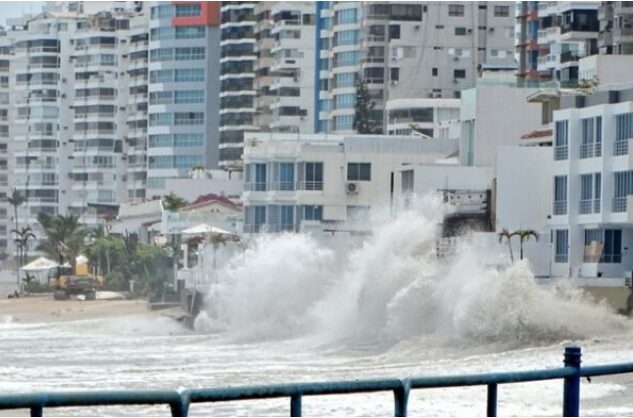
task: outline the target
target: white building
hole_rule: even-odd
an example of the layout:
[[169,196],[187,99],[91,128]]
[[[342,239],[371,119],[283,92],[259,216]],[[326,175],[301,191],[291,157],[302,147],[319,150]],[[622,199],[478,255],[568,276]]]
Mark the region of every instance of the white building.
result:
[[394,191],[394,177],[398,169],[406,164],[432,163],[457,152],[457,140],[429,140],[407,137],[357,135],[353,136],[323,135],[251,134],[246,142],[245,155],[245,185],[243,197],[244,211],[244,229],[246,233],[289,231],[301,230],[305,221],[321,221],[325,228],[343,229],[363,226],[371,218],[390,213]]
[[[387,115],[386,133],[390,135],[399,135],[403,136],[412,135],[416,135],[433,138],[449,137],[444,132],[443,128],[453,121],[459,121],[460,99],[438,99],[418,98],[416,99],[398,99],[390,100],[386,102],[385,110]],[[458,135],[449,136],[455,138],[459,136]]]
[[187,177],[187,173],[194,167],[210,169],[218,166],[219,124],[219,103],[220,29],[219,2],[195,2],[179,3],[157,2],[151,8],[149,48],[149,103],[147,197],[157,197],[164,194],[165,179],[170,178]]
[[633,161],[631,157],[630,141],[633,136],[633,89],[601,90],[582,96],[570,96],[561,98],[561,110],[554,112],[555,130],[552,181],[553,188],[550,226],[552,230],[553,253],[552,275],[565,277],[612,278],[622,278],[633,269],[633,228],[631,224],[633,217]]
[[319,75],[316,90],[318,115],[315,132],[353,133],[356,80],[364,80],[375,103],[376,116],[384,129],[387,125],[385,107],[387,100],[407,98],[459,98],[461,90],[473,86],[482,64],[513,64],[514,2],[337,2],[317,2],[317,55]]

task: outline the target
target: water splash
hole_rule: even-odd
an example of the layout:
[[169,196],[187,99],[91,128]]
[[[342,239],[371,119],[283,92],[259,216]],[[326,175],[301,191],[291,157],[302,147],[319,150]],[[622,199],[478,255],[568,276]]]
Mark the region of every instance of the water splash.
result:
[[345,342],[363,345],[391,345],[400,341],[421,336],[432,336],[433,341],[447,343],[493,342],[508,345],[526,345],[611,334],[628,327],[628,321],[612,313],[607,307],[590,301],[581,290],[568,286],[540,286],[536,284],[528,262],[520,261],[506,268],[486,262],[501,258],[506,249],[499,247],[469,245],[461,248],[458,255],[450,261],[436,258],[435,245],[439,225],[448,209],[436,196],[427,196],[415,204],[413,209],[373,229],[373,234],[360,247],[345,254],[337,254],[308,235],[261,236],[248,251],[232,260],[220,273],[208,293],[207,310],[197,319],[197,329],[226,332],[239,338],[268,339],[318,335],[323,342]]

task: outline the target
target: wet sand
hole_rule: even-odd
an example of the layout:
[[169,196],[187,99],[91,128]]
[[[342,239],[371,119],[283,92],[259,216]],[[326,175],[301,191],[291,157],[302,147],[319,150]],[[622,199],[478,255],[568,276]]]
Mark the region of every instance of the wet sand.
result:
[[106,317],[144,314],[155,315],[147,309],[147,302],[143,300],[93,300],[89,301],[71,300],[58,301],[53,299],[52,294],[44,294],[46,295],[27,296],[17,299],[0,299],[0,321],[22,322],[27,323],[68,321]]

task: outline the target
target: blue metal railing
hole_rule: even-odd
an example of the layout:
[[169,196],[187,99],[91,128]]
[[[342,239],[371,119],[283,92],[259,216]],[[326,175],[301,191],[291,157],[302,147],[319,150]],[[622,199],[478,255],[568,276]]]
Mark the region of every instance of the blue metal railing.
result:
[[394,394],[394,416],[407,416],[409,392],[413,389],[421,389],[483,385],[487,385],[487,416],[497,416],[498,384],[504,384],[559,379],[564,379],[563,394],[563,416],[579,416],[580,392],[580,378],[585,377],[633,373],[633,363],[628,363],[585,367],[581,368],[581,349],[575,346],[565,347],[564,360],[564,367],[560,368],[530,371],[496,373],[453,376],[419,377],[400,379],[367,380],[251,386],[186,390],[181,392],[173,391],[117,391],[40,393],[0,395],[0,410],[24,408],[29,408],[31,416],[43,416],[44,407],[63,407],[121,405],[149,405],[162,404],[170,406],[172,416],[179,417],[188,415],[190,403],[220,402],[255,399],[278,398],[290,398],[290,416],[302,416],[302,397],[309,396],[390,391]]

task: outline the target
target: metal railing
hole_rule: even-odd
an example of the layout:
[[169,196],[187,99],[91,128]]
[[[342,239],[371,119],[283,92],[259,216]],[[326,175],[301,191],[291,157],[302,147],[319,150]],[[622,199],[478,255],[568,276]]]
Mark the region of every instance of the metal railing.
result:
[[553,204],[553,214],[556,215],[566,215],[567,213],[567,201],[565,200],[563,201],[554,201]]
[[620,140],[614,142],[614,156],[626,155],[628,152],[628,140]]
[[579,213],[582,214],[588,214],[592,213],[593,201],[592,199],[587,199],[585,200],[580,200],[579,205]]
[[626,197],[617,197],[612,200],[612,212],[616,213],[625,212],[626,212],[627,208],[627,204]]
[[554,158],[556,160],[567,160],[568,158],[568,147],[566,146],[556,146],[554,150],[555,153]]
[[487,416],[497,416],[498,394],[498,385],[505,384],[559,379],[563,379],[562,416],[580,416],[580,385],[582,377],[589,377],[633,373],[633,363],[626,363],[585,367],[581,368],[581,348],[576,346],[566,346],[564,353],[564,367],[558,368],[527,371],[448,376],[416,377],[400,379],[365,380],[252,386],[199,389],[179,391],[116,391],[72,392],[17,394],[0,395],[0,410],[29,408],[31,416],[43,416],[44,407],[64,407],[122,405],[153,405],[160,404],[169,405],[172,416],[188,416],[190,403],[220,402],[257,399],[282,398],[290,398],[290,416],[302,416],[302,398],[306,396],[314,396],[391,391],[394,396],[394,416],[407,416],[410,392],[414,389],[421,389],[470,386],[487,386],[487,401],[486,412]]

